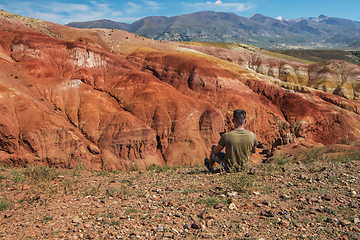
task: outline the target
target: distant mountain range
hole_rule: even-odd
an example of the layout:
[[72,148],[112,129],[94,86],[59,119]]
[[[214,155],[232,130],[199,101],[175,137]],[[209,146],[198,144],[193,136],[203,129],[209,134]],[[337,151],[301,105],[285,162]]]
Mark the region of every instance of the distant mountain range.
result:
[[360,22],[351,20],[331,17],[321,15],[316,17],[295,19],[276,19],[259,14],[255,14],[249,17],[243,17],[232,13],[205,11],[171,17],[159,16],[152,16],[141,19],[131,24],[116,22],[109,20],[100,20],[84,22],[73,22],[66,25],[78,28],[98,28],[119,29],[157,40],[184,41],[221,42],[240,42],[254,45],[264,48],[276,48],[280,49],[299,48],[345,48],[349,46],[357,46],[360,39]]

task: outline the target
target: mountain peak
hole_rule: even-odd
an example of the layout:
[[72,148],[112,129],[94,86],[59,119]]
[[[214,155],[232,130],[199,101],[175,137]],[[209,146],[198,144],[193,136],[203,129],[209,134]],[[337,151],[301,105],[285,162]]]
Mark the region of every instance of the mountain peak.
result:
[[324,15],[320,15],[316,17],[313,17],[309,18],[310,21],[319,23],[319,22],[329,19],[329,17]]
[[251,18],[250,19],[254,17],[265,17],[263,15],[258,13],[255,13],[253,14],[247,18]]

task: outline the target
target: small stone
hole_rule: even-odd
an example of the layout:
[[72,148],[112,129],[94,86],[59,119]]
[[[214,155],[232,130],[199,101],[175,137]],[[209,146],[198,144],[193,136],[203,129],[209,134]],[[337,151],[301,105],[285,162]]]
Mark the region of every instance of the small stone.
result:
[[179,212],[177,212],[173,215],[176,217],[180,217],[179,218],[184,216]]
[[355,225],[356,224],[360,223],[360,219],[359,218],[355,218],[354,221]]
[[261,193],[257,191],[253,192],[253,194],[257,196],[261,195]]
[[269,211],[265,212],[267,211],[262,210],[260,213],[261,216],[272,217],[274,217],[275,216],[273,212]]
[[250,237],[251,236],[250,233],[246,233],[245,236],[246,237]]
[[191,228],[196,229],[202,229],[203,227],[203,225],[199,222],[194,222],[191,226]]
[[319,199],[312,197],[308,197],[307,200],[309,203],[315,202],[319,202]]
[[77,223],[81,222],[81,220],[77,215],[72,221],[73,223]]
[[229,197],[234,197],[239,193],[235,192],[228,192],[227,195]]
[[207,212],[203,211],[197,215],[200,217],[198,218],[205,219],[206,215],[206,213]]
[[234,210],[236,207],[237,206],[233,203],[231,203],[228,208],[231,210]]
[[179,235],[180,234],[179,231],[173,228],[171,230],[172,233]]
[[291,199],[291,197],[289,195],[285,194],[281,195],[280,194],[280,198],[285,199]]
[[207,219],[211,219],[216,220],[217,218],[215,214],[208,214],[208,216],[207,214],[205,218]]
[[156,230],[158,232],[163,232],[164,230],[165,228],[166,230],[166,226],[160,224],[160,226],[159,224]]
[[163,237],[168,238],[173,238],[173,233],[169,232],[165,232],[163,235]]
[[224,205],[220,203],[217,203],[214,205],[214,209],[219,209],[224,207]]
[[90,228],[92,225],[89,223],[85,223],[84,226],[86,228]]
[[356,197],[357,195],[356,191],[351,191],[350,196],[352,197]]
[[88,233],[90,234],[87,234],[87,239],[94,239],[95,237],[96,236],[92,233]]
[[209,219],[207,220],[206,221],[206,225],[208,228],[212,226],[214,221],[213,219]]
[[257,171],[258,170],[254,167],[253,167],[249,169],[248,173],[251,175],[255,175]]
[[185,229],[190,229],[191,227],[192,226],[188,223],[187,223],[182,227]]
[[340,223],[342,226],[346,226],[351,225],[351,222],[347,220],[341,220]]
[[331,201],[332,200],[332,196],[329,194],[325,194],[323,197],[323,199],[327,201]]
[[279,224],[285,227],[289,227],[290,226],[290,222],[286,220],[282,219],[283,220],[280,220]]
[[178,206],[178,210],[185,211],[186,209],[187,208],[183,205],[179,207]]
[[325,221],[325,222],[332,223],[337,223],[338,221],[338,219],[336,218],[332,218],[328,217]]

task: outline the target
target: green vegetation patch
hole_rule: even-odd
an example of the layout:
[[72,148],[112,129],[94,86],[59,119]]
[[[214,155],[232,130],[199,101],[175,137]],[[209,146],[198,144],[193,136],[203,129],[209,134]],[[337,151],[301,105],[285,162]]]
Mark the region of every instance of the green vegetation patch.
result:
[[236,172],[238,173],[225,174],[223,178],[224,178],[224,182],[227,183],[231,190],[241,193],[246,193],[253,190],[255,187],[256,180],[256,176],[252,175],[250,175],[246,172]]
[[0,211],[9,209],[11,205],[10,201],[9,201],[5,199],[4,200],[0,200]]
[[25,170],[24,174],[29,177],[37,181],[46,181],[55,179],[59,175],[58,170],[54,168],[50,168],[40,165],[28,165]]

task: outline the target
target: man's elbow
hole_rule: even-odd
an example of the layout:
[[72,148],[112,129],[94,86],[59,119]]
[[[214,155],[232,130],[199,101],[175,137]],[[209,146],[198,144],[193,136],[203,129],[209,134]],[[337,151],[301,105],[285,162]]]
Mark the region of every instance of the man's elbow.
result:
[[256,153],[256,146],[254,146],[251,151],[251,153]]
[[221,151],[224,147],[225,146],[218,145],[213,148],[213,152],[216,154],[220,153]]

